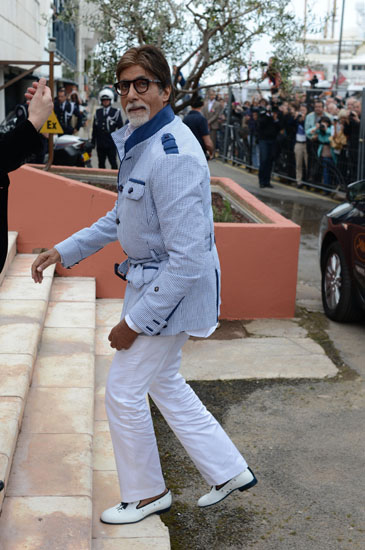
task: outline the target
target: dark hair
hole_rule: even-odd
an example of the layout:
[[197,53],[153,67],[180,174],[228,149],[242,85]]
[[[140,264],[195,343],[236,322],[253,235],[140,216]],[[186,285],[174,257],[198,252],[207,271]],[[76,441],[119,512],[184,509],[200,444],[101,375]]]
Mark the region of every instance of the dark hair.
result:
[[200,96],[195,96],[197,97],[193,97],[191,101],[191,107],[195,109],[198,108],[202,107],[204,105],[204,101],[203,100]]
[[322,116],[320,119],[320,123],[324,123],[323,122],[328,124],[328,126],[331,126],[332,124],[332,122],[330,118],[326,116]]
[[323,106],[321,107],[324,107],[324,103],[321,99],[317,99],[317,97],[314,101],[314,105],[315,103],[319,103]]
[[161,81],[160,87],[163,91],[169,86],[171,86],[171,92],[168,102],[173,103],[173,90],[171,78],[170,68],[164,55],[160,49],[152,45],[145,45],[143,46],[131,48],[125,52],[119,61],[116,70],[117,81],[119,81],[121,72],[134,65],[140,65],[145,71],[150,73]]

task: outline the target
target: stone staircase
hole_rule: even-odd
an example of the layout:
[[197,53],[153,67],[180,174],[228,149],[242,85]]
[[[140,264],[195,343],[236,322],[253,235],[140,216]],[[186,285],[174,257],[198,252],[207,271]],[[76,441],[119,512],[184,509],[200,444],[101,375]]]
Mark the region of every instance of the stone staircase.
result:
[[145,549],[166,550],[170,548],[168,531],[159,516],[152,516],[138,524],[123,526],[104,525],[99,520],[100,512],[120,499],[117,476],[104,404],[105,381],[113,353],[106,338],[110,330],[119,320],[122,300],[96,300],[94,278],[54,277],[54,266],[47,269],[42,285],[35,285],[30,276],[30,267],[36,255],[16,253],[16,233],[9,233],[9,257],[0,278],[0,479],[5,481],[5,489],[0,494],[0,550],[104,550]]

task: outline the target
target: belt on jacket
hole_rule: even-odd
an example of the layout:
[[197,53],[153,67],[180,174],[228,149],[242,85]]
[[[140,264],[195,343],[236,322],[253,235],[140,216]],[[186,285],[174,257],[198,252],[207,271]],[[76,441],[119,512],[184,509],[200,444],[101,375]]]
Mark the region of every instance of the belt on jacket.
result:
[[[158,254],[154,249],[150,249],[151,257],[140,259],[136,259],[129,257],[120,264],[114,264],[114,273],[123,280],[127,280],[127,275],[131,267],[134,266],[133,273],[133,286],[136,288],[140,288],[146,282],[143,271],[146,269],[159,269],[155,266],[142,267],[145,265],[143,264],[154,263],[159,263],[169,259],[168,253],[164,253]],[[206,250],[210,251],[215,243],[214,233],[210,233],[205,240]]]
[[125,280],[131,266],[135,266],[134,267],[136,271],[133,274],[133,286],[138,288],[144,284],[143,273],[143,265],[149,263],[159,263],[169,258],[169,255],[166,253],[159,254],[154,251],[156,250],[150,250],[152,257],[140,259],[136,259],[129,257],[124,261],[120,264],[115,264],[114,269],[115,274],[119,277]]

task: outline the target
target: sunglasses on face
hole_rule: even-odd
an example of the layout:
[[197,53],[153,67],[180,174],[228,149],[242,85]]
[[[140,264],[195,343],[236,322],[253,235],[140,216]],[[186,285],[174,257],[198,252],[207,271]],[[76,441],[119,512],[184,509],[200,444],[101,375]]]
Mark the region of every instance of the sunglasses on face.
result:
[[133,80],[122,80],[114,84],[114,87],[118,95],[122,96],[126,96],[129,92],[131,83],[133,84],[135,91],[140,94],[144,94],[148,91],[150,83],[161,83],[161,80],[153,80],[141,77]]

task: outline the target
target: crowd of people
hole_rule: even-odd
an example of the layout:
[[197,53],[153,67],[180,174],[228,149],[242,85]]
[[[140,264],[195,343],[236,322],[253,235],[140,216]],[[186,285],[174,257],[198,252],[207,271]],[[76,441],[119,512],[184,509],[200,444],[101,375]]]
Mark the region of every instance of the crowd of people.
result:
[[235,163],[244,164],[258,170],[260,187],[270,187],[270,178],[272,171],[296,183],[298,188],[307,183],[331,189],[339,186],[344,188],[357,177],[357,166],[361,112],[361,101],[355,97],[342,98],[332,93],[318,94],[297,92],[292,98],[283,97],[279,94],[273,95],[268,99],[256,93],[250,101],[239,102],[233,95],[231,105],[227,94],[223,97],[211,90],[208,94],[205,104],[207,121],[210,114],[215,116],[214,125],[209,126],[214,145],[223,157],[229,158]]
[[[301,187],[306,184],[331,189],[339,187],[343,189],[357,178],[357,171],[361,110],[361,101],[355,96],[344,98],[330,92],[310,91],[294,93],[292,97],[285,97],[280,90],[273,89],[269,99],[256,92],[250,100],[240,101],[233,95],[217,93],[213,88],[208,88],[205,98],[194,96],[187,113],[182,116],[184,123],[190,127],[201,145],[208,159],[219,155],[237,164],[243,164],[258,171],[260,187],[270,187],[272,171]],[[112,168],[117,168],[116,150],[110,134],[124,124],[121,109],[112,107],[114,92],[106,86],[99,94],[100,107],[96,111],[92,125],[92,146],[96,147],[99,168],[104,168],[107,157]],[[66,92],[65,88],[59,88],[54,104],[54,110],[64,133],[70,135],[77,134],[87,121],[89,114],[76,89]],[[18,105],[16,112],[19,123],[27,118],[27,105]],[[182,73],[178,71],[177,86],[182,88],[185,82]],[[176,78],[177,68],[174,64],[171,77]],[[41,155],[43,159],[47,149],[46,139]],[[37,157],[34,162],[43,162]]]

